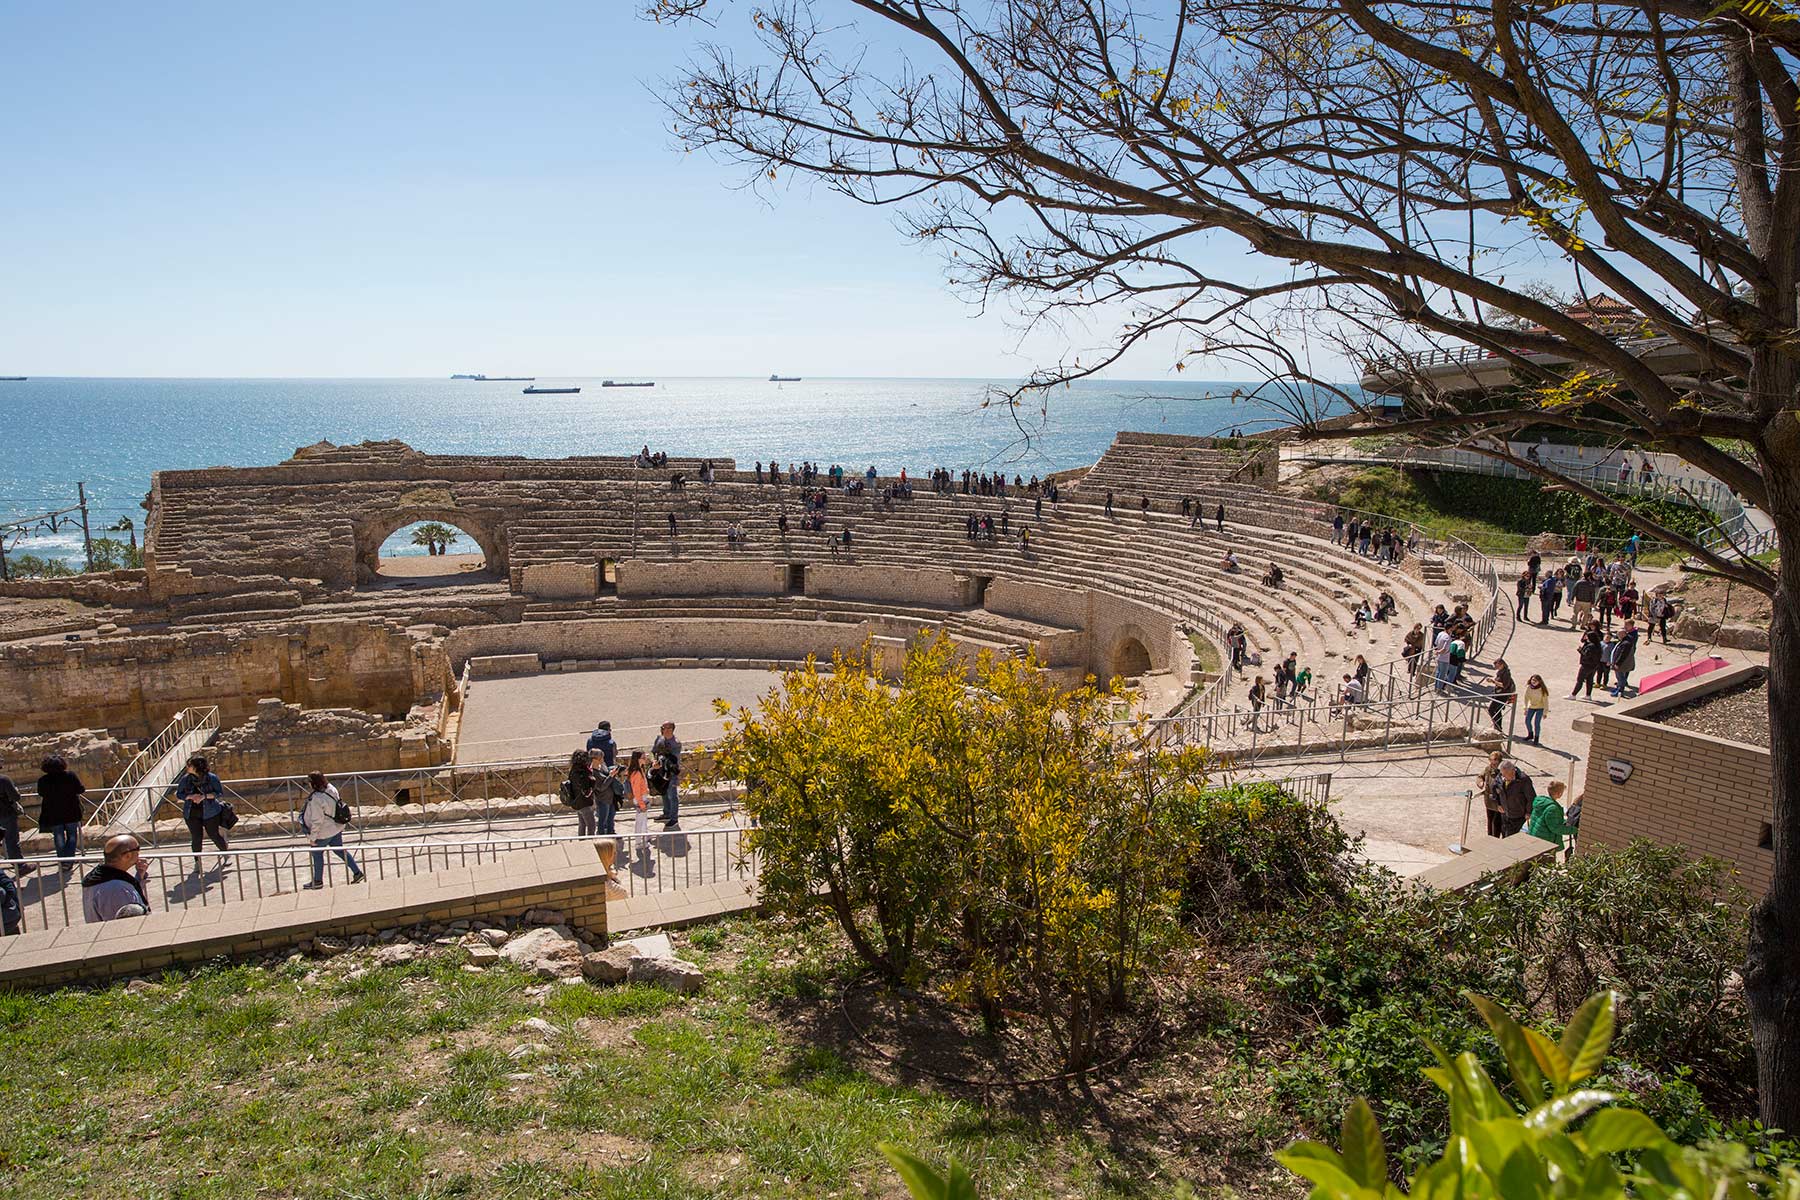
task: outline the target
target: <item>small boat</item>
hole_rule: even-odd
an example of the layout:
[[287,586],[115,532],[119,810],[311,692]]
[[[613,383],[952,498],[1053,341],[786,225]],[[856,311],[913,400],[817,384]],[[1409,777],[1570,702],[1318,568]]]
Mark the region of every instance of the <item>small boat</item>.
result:
[[786,377],[776,374],[772,374],[769,378],[769,382],[796,382],[801,381],[801,377]]
[[534,381],[535,377],[491,377],[484,374],[474,373],[476,374],[453,374],[450,378],[454,380],[481,381],[489,382],[502,381],[517,381],[530,382]]
[[528,395],[547,394],[577,394],[582,390],[578,387],[555,388],[551,387],[533,387],[524,388],[522,394]]
[[629,381],[616,381],[608,379],[603,381],[601,386],[605,388],[626,387],[655,387],[654,381],[633,382]]
[[0,382],[19,382],[26,381],[28,377],[22,376],[0,376]]

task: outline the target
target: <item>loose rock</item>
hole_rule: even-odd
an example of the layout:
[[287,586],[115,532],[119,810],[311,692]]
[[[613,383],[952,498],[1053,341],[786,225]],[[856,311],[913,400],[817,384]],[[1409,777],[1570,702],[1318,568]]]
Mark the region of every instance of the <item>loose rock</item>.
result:
[[592,982],[600,984],[611,984],[624,982],[627,978],[632,962],[641,956],[633,946],[619,945],[597,953],[583,955],[582,970],[585,977]]
[[581,975],[582,959],[579,943],[556,928],[542,927],[531,930],[508,942],[500,951],[501,956],[523,969],[531,971],[544,978],[563,978]]
[[646,984],[663,988],[682,995],[691,995],[699,992],[704,984],[704,974],[696,964],[677,958],[655,958],[637,957],[630,962],[627,978],[628,982]]

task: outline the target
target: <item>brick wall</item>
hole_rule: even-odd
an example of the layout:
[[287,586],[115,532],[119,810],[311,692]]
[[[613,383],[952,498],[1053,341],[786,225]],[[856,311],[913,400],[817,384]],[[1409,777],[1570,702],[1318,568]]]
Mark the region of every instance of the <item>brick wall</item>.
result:
[[[1773,852],[1759,845],[1772,814],[1772,776],[1769,750],[1672,727],[1646,718],[1677,704],[1724,689],[1756,676],[1763,668],[1754,666],[1716,671],[1690,684],[1665,689],[1617,709],[1595,713],[1584,784],[1579,848],[1622,847],[1638,837],[1679,847],[1697,856],[1712,856],[1733,864],[1753,898],[1768,888],[1773,871]],[[1631,777],[1621,785],[1613,783],[1608,772],[1609,759],[1631,763]]]

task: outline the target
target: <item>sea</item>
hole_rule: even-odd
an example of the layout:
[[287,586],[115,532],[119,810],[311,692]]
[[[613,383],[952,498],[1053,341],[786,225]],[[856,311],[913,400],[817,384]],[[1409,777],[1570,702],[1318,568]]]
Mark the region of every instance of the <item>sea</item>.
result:
[[[219,379],[34,377],[0,384],[6,434],[0,448],[0,523],[71,507],[85,486],[94,536],[128,517],[141,533],[152,472],[167,469],[274,464],[323,439],[340,444],[396,439],[428,453],[541,456],[628,455],[645,445],[679,455],[734,457],[742,468],[773,459],[922,474],[936,466],[1031,475],[1092,464],[1121,430],[1207,435],[1266,428],[1280,419],[1241,383],[1087,380],[1035,395],[1016,408],[1004,403],[1005,380],[808,378],[778,383],[762,378],[657,378],[653,388],[602,388],[600,378],[537,378],[536,387],[581,387],[579,395],[523,395],[524,383],[442,379]],[[60,517],[7,540],[7,551],[78,561],[83,547],[78,521]],[[402,529],[383,549],[384,555],[423,553]]]

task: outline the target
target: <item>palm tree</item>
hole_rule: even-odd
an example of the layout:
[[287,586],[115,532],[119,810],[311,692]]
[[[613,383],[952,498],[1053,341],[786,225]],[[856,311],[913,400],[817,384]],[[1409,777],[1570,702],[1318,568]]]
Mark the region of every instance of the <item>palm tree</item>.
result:
[[125,516],[107,530],[111,532],[127,532],[129,536],[129,545],[132,550],[136,550],[135,527],[131,517]]
[[460,537],[459,532],[453,528],[438,522],[428,522],[422,524],[415,529],[411,538],[412,544],[426,546],[428,555],[439,555],[446,554],[450,545],[455,543]]

